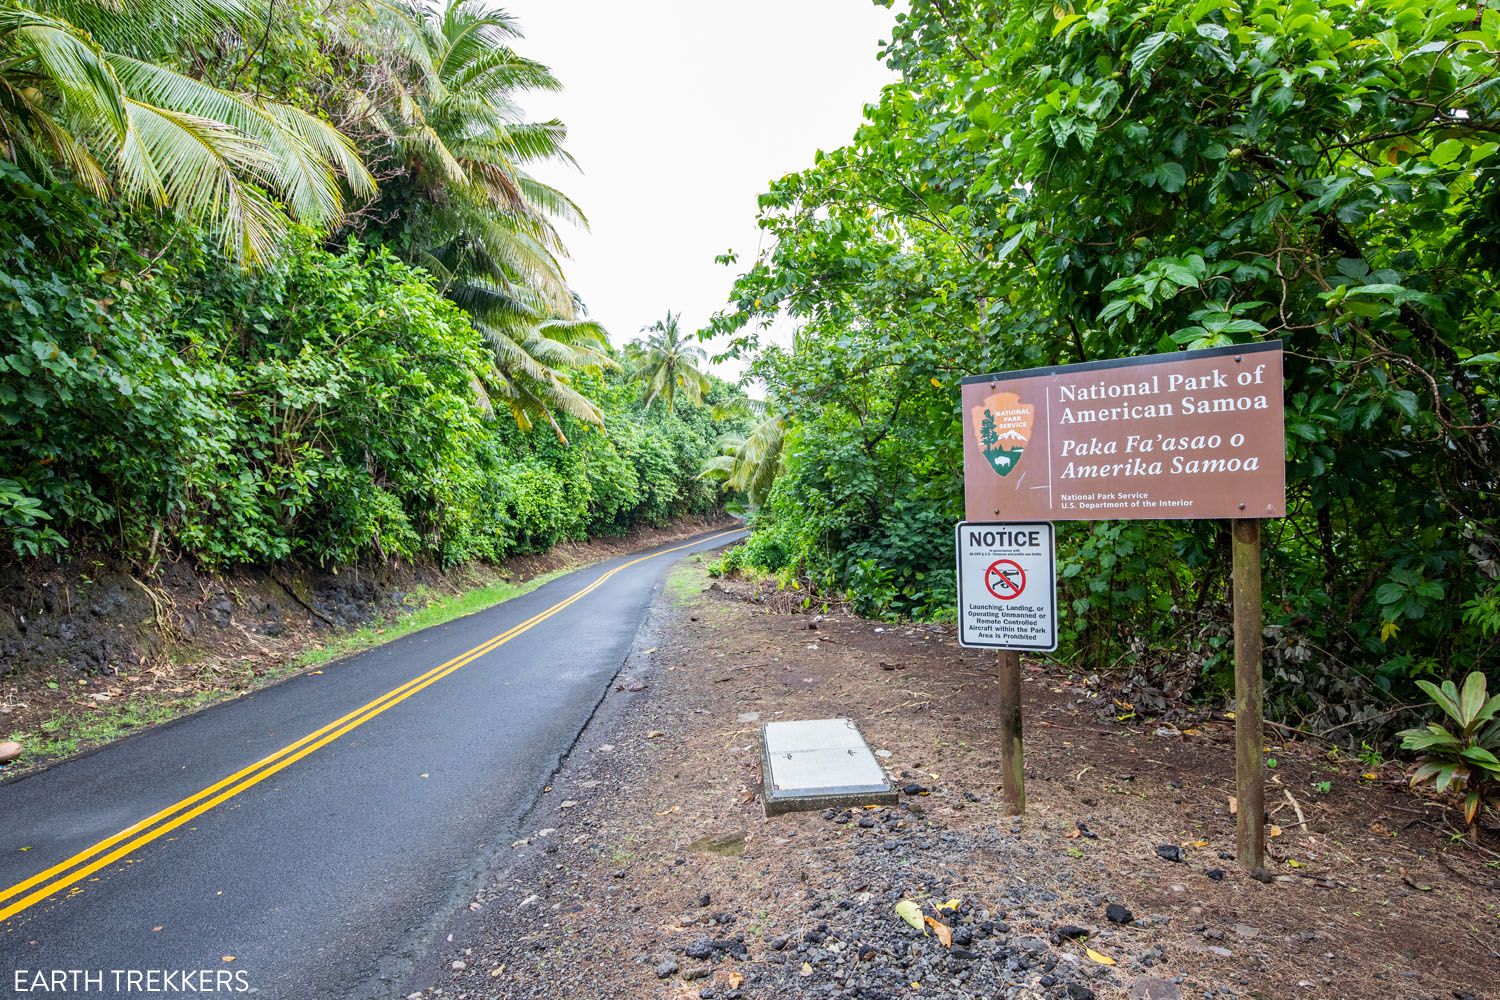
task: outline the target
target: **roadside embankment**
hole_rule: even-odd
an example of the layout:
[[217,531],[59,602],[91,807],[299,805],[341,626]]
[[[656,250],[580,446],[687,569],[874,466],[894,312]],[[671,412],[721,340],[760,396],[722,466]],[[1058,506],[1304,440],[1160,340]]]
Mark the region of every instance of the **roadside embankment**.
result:
[[695,517],[613,538],[564,543],[545,552],[517,556],[498,564],[472,564],[445,571],[431,564],[396,563],[327,569],[286,565],[209,574],[185,562],[166,564],[150,578],[94,560],[0,565],[0,742],[18,741],[22,755],[0,770],[2,778],[135,732],[396,636],[465,615],[528,591],[556,573],[654,544],[698,534],[723,520]]

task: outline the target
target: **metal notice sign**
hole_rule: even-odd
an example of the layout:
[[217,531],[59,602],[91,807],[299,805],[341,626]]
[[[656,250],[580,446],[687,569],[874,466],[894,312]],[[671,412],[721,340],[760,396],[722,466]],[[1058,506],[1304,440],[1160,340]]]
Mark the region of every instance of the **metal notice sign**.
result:
[[959,630],[959,644],[969,647],[1051,651],[1057,648],[1056,590],[1053,524],[1047,522],[1017,523],[961,522],[957,527]]
[[980,376],[963,380],[966,514],[975,521],[1252,518],[1281,517],[1285,512],[1285,482],[1282,353],[1280,341]]

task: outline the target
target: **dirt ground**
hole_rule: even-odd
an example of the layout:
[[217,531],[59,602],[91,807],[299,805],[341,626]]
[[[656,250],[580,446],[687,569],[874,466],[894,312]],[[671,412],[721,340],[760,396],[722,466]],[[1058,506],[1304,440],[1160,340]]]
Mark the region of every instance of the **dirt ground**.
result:
[[[978,997],[1451,998],[1500,997],[1500,856],[1450,841],[1442,808],[1405,793],[1398,766],[1366,763],[1310,741],[1271,744],[1268,801],[1274,811],[1268,875],[1260,882],[1234,865],[1232,723],[1220,716],[1172,726],[1143,719],[1057,667],[1026,664],[1028,815],[1006,816],[997,793],[994,655],[958,649],[951,627],[911,627],[772,609],[794,603],[751,583],[710,581],[700,561],[676,570],[620,680],[533,814],[507,865],[490,875],[397,994],[414,998],[813,998]],[[760,797],[759,725],[770,720],[833,717],[852,717],[904,792],[898,806],[764,817]],[[918,932],[895,913],[909,899],[943,927]]]
[[0,740],[18,739],[26,749],[23,757],[0,769],[0,780],[290,675],[303,655],[362,627],[385,628],[438,597],[455,596],[500,583],[521,584],[537,577],[697,534],[732,522],[719,518],[686,518],[660,528],[641,528],[617,538],[562,543],[544,552],[513,557],[499,564],[473,564],[446,572],[430,564],[393,563],[332,570],[293,566],[208,573],[187,562],[166,563],[150,577],[83,557],[65,563],[0,564]]

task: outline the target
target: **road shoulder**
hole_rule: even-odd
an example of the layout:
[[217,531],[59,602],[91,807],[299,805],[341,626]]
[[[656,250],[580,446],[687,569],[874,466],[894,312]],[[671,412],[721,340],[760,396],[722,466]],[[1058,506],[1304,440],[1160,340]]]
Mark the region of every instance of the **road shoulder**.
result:
[[[1466,860],[1405,814],[1413,808],[1394,773],[1367,778],[1365,765],[1309,744],[1277,745],[1273,789],[1289,803],[1277,815],[1266,882],[1242,873],[1225,856],[1233,848],[1231,723],[1210,717],[1181,728],[1132,717],[1084,679],[1027,665],[1029,815],[1019,820],[1004,815],[996,785],[993,657],[955,647],[951,626],[909,627],[799,611],[800,594],[708,578],[696,557],[675,568],[621,676],[503,860],[396,995],[424,998],[893,997],[1333,997],[1477,995],[1493,971],[1481,948],[1452,947],[1494,921],[1463,873]],[[905,791],[898,807],[764,817],[759,799],[758,726],[766,720],[852,716]],[[918,932],[895,913],[901,900],[915,901],[934,922]]]
[[432,566],[345,567],[343,571],[241,569],[218,577],[177,564],[144,581],[125,573],[73,580],[63,569],[38,582],[11,581],[0,599],[0,650],[12,648],[4,629],[23,623],[34,663],[23,657],[0,670],[0,741],[17,740],[23,755],[0,770],[2,784],[398,639],[406,635],[488,609],[525,594],[558,575],[627,554],[702,534],[733,521],[690,518],[657,529],[640,529],[619,538],[562,543],[544,552],[518,556],[496,565],[472,564],[443,572]]

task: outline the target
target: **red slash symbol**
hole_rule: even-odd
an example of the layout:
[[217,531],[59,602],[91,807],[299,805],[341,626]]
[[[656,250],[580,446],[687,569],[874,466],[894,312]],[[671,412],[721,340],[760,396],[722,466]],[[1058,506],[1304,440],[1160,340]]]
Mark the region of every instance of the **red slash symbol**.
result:
[[987,590],[997,599],[1007,601],[1020,596],[1024,590],[1026,581],[1024,570],[1018,563],[1009,559],[1000,559],[991,564],[986,570],[984,582]]

